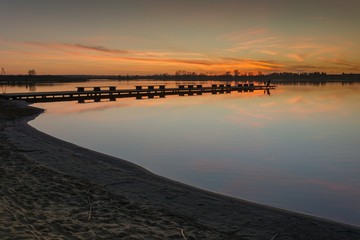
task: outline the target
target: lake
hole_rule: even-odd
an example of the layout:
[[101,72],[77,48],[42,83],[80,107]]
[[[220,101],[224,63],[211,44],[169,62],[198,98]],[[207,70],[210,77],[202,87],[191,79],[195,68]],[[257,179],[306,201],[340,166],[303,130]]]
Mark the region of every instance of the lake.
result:
[[[38,103],[33,106],[47,109],[45,113],[29,123],[34,127],[58,138],[133,162],[157,174],[204,189],[264,204],[360,226],[360,84],[327,83],[316,85],[280,85],[269,94],[263,91],[246,92],[234,92],[226,94],[204,94],[200,96],[167,96],[163,98],[146,99],[122,98],[116,101],[86,102],[81,104],[77,102]],[[132,88],[136,85],[151,85],[164,84],[160,81],[113,81],[95,80],[85,83],[46,84],[24,87],[8,86],[5,91],[9,92],[74,90],[76,86],[108,86],[113,85],[119,88]],[[198,82],[173,82],[166,83],[169,87],[181,84],[198,84]],[[205,86],[211,86],[212,82],[200,82]]]

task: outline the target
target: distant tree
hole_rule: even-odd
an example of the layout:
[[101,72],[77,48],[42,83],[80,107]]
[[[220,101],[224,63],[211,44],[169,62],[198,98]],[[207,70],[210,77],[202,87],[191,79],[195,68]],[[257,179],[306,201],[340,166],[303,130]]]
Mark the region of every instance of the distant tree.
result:
[[181,76],[188,75],[188,72],[184,70],[179,70],[175,72],[176,77],[177,76]]
[[231,72],[229,71],[228,70],[225,74],[225,76],[231,76]]
[[239,74],[239,70],[234,70],[234,76],[237,76],[235,77],[239,76],[240,72]]
[[28,71],[28,75],[31,76],[32,76],[36,75],[36,71],[33,69],[32,69]]

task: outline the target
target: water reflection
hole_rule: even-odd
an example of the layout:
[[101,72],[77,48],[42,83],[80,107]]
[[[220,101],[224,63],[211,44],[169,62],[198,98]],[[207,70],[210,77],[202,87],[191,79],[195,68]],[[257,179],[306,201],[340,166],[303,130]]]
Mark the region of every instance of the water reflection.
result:
[[47,114],[42,115],[31,123],[35,127],[61,138],[95,150],[103,152],[132,161],[161,175],[202,188],[278,207],[289,209],[353,224],[360,225],[360,207],[358,203],[360,199],[360,150],[358,146],[360,139],[360,129],[357,124],[360,117],[360,85],[325,84],[318,86],[281,86],[271,92],[270,96],[261,91],[243,93],[233,92],[229,94],[205,94],[201,96],[185,97],[174,96],[136,101],[132,99],[121,99],[115,102],[100,102],[89,104],[79,104],[71,102],[35,104],[47,109]]

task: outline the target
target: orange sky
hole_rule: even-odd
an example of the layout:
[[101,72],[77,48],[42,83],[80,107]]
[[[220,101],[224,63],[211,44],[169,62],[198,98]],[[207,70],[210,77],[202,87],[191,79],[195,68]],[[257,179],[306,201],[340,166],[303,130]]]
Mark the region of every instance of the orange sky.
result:
[[360,34],[358,30],[360,1],[352,0],[304,1],[298,2],[281,0],[268,1],[264,0],[247,1],[243,0],[203,1],[166,1],[160,0],[106,1],[92,0],[64,1],[24,0],[2,0],[0,11],[0,67],[4,67],[7,74],[26,74],[29,69],[34,69],[40,74],[136,74],[173,73],[179,69],[199,73],[222,73],[236,69],[242,72],[311,72],[316,71],[332,73],[360,73]]

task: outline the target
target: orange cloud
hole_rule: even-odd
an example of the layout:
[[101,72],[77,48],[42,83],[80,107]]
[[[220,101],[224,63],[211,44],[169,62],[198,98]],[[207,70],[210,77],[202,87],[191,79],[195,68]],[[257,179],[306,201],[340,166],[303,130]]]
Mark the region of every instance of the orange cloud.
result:
[[246,49],[250,49],[255,47],[257,48],[267,46],[271,43],[272,44],[275,42],[273,41],[279,39],[279,37],[262,37],[260,38],[253,39],[246,41],[237,43],[235,47],[227,49],[225,50],[231,52],[236,52],[239,50]]
[[[15,53],[10,51],[6,54],[14,54],[32,56],[43,60],[48,59],[54,60],[59,59],[76,61],[76,65],[81,65],[82,62],[90,63],[90,59],[97,60],[104,60],[109,62],[103,62],[99,65],[109,64],[113,67],[116,63],[123,62],[141,62],[146,64],[159,63],[169,66],[176,67],[186,67],[205,71],[222,72],[235,69],[245,72],[251,70],[279,70],[285,66],[271,61],[267,61],[233,58],[226,58],[212,54],[208,54],[193,52],[152,52],[146,51],[140,52],[124,49],[114,49],[101,46],[91,46],[83,44],[55,43],[23,42],[13,42],[7,41],[6,43],[35,47],[44,48],[44,51],[32,48],[25,48],[21,51]],[[53,68],[58,63],[51,63]],[[65,65],[65,61],[60,64]],[[42,64],[46,64],[44,61]],[[103,65],[102,69],[105,69]],[[70,66],[68,70],[72,68]]]
[[266,50],[261,50],[260,53],[262,53],[270,55],[277,55],[278,53],[274,51]]
[[344,69],[352,71],[359,71],[360,65],[360,63],[358,62],[352,62],[345,60],[344,59],[340,57],[341,58],[331,58],[319,57],[318,59],[325,62],[335,65],[336,67],[340,69]]
[[259,29],[257,30],[250,30],[246,32],[235,32],[224,34],[218,37],[218,39],[223,39],[227,41],[233,41],[246,38],[252,37],[258,35],[259,35],[266,32],[268,30],[263,29]]
[[287,56],[296,60],[300,62],[303,62],[304,58],[299,54],[288,54]]

